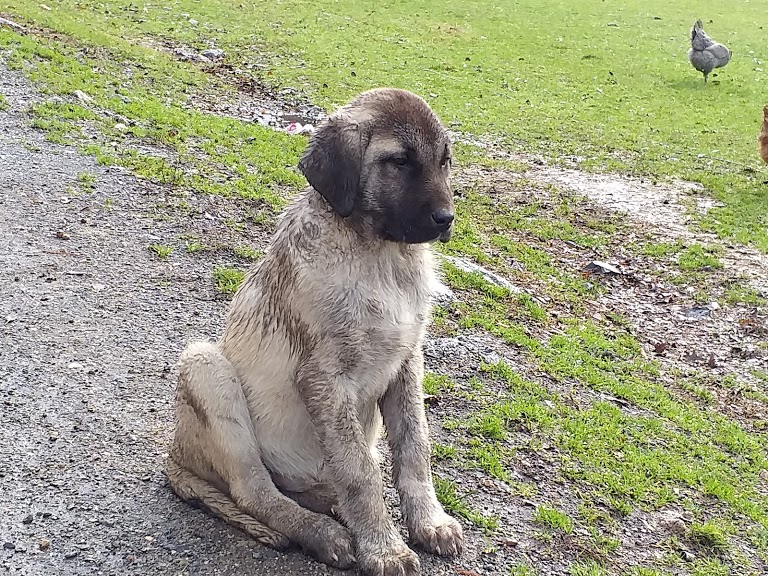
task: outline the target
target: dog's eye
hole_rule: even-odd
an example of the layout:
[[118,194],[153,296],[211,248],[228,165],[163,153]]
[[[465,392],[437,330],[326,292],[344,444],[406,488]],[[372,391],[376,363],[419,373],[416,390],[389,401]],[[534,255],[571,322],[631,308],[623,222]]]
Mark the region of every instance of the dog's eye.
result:
[[406,157],[402,156],[391,157],[390,162],[399,167],[404,167],[409,164],[408,163],[408,159]]

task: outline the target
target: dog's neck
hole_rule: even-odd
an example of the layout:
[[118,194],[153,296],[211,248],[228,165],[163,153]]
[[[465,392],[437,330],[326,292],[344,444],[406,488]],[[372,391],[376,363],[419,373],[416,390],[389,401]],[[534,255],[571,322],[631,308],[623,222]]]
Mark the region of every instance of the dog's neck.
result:
[[343,218],[336,213],[324,197],[310,186],[305,192],[305,201],[316,211],[322,213],[336,222],[340,230],[346,230],[354,239],[350,242],[351,246],[372,251],[391,252],[398,252],[402,258],[423,258],[426,253],[431,254],[431,244],[395,242],[381,238],[376,231],[372,216],[363,214],[359,215],[353,215]]

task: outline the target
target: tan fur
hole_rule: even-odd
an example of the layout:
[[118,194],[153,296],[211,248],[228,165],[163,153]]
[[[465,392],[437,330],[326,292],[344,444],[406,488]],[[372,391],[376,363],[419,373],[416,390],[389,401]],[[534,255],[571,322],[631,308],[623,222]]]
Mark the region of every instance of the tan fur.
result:
[[759,151],[760,155],[764,162],[768,163],[768,105],[763,108],[763,121],[760,134],[758,139],[759,143]]
[[[177,426],[167,468],[171,488],[182,498],[197,502],[269,546],[282,549],[291,541],[320,561],[342,569],[356,565],[364,575],[414,575],[421,573],[418,558],[405,544],[385,507],[375,444],[383,420],[393,455],[394,477],[410,539],[434,554],[460,555],[463,545],[462,528],[438,504],[431,480],[429,439],[422,397],[423,361],[421,350],[436,279],[430,241],[449,239],[454,204],[449,184],[450,148],[445,130],[423,100],[403,90],[381,89],[363,93],[319,127],[299,165],[312,186],[298,195],[284,213],[266,255],[249,274],[231,303],[224,333],[218,343],[191,342],[182,353],[176,406]],[[340,522],[328,515],[333,509]]]

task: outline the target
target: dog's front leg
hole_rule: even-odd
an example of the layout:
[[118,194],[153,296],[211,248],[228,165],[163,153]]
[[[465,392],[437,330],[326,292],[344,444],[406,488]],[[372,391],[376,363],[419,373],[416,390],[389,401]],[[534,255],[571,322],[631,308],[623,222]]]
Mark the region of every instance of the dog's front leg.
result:
[[420,572],[420,564],[417,556],[404,542],[387,510],[383,497],[383,484],[380,471],[370,452],[351,392],[355,388],[343,375],[329,376],[307,364],[299,375],[298,385],[324,451],[325,462],[338,497],[338,513],[351,532],[355,541],[358,569],[367,576],[417,576]]
[[463,533],[460,524],[445,512],[437,499],[432,481],[430,461],[430,443],[422,393],[423,371],[423,356],[419,350],[407,359],[380,402],[380,406],[393,458],[393,474],[395,485],[400,495],[402,512],[412,540],[429,551],[441,555],[459,555],[463,548]]

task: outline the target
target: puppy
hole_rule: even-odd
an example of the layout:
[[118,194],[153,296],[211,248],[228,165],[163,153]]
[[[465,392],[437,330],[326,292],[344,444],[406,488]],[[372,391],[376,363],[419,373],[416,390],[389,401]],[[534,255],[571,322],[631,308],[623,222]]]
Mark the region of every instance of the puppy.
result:
[[182,352],[176,402],[176,430],[166,467],[171,488],[181,498],[198,503],[270,547],[282,549],[293,543],[321,562],[344,569],[357,565],[361,573],[374,576],[419,575],[419,557],[405,544],[385,506],[375,444],[382,420],[392,452],[394,481],[411,541],[438,555],[459,555],[463,547],[462,526],[439,505],[432,483],[429,440],[422,393],[423,365],[422,346],[436,280],[430,242],[450,240],[455,209],[450,186],[451,146],[445,129],[423,98],[399,89],[375,89],[359,95],[317,128],[298,166],[311,185],[296,197],[284,213],[265,256],[248,275],[231,303],[224,332],[218,343],[192,342]]

